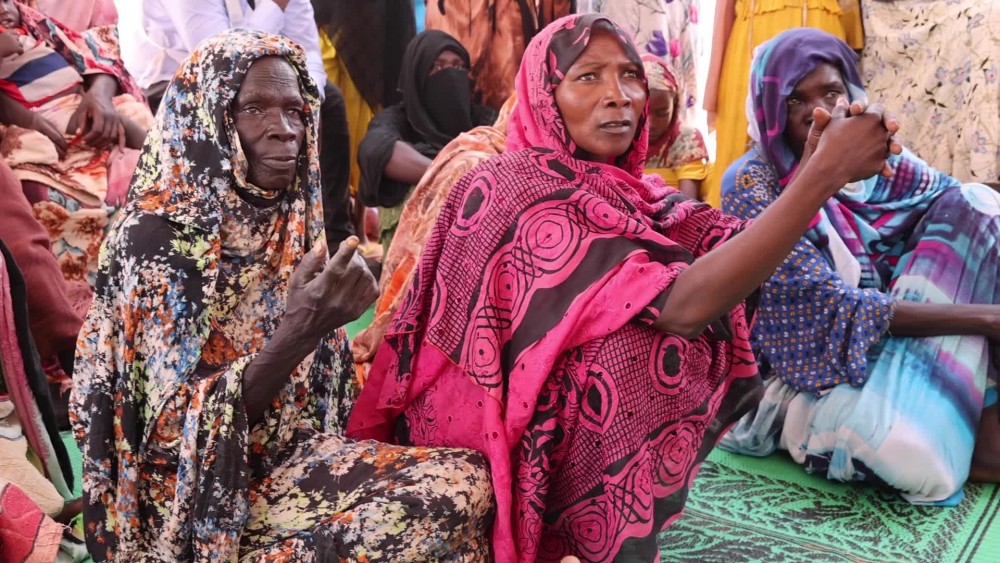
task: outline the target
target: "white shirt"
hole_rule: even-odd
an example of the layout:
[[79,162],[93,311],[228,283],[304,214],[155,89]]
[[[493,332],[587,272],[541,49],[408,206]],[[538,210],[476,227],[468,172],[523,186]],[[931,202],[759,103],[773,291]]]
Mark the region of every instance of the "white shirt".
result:
[[[205,39],[232,28],[250,29],[285,36],[301,45],[305,51],[310,75],[317,85],[321,96],[327,79],[320,52],[318,32],[310,0],[290,0],[284,12],[271,0],[255,0],[255,9],[251,9],[247,0],[114,0],[119,16],[118,26],[121,56],[126,68],[142,88],[171,79],[187,56]],[[230,18],[230,8],[234,13]]]

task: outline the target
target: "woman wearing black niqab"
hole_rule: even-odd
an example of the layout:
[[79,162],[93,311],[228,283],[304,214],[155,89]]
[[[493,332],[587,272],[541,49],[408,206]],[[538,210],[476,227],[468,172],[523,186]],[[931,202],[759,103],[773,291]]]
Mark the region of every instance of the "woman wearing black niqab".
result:
[[402,61],[399,86],[403,101],[386,109],[373,119],[359,149],[358,161],[361,171],[360,200],[367,206],[380,206],[382,242],[387,252],[404,203],[413,186],[417,184],[439,151],[458,135],[477,126],[492,124],[496,117],[494,109],[472,103],[472,81],[469,75],[470,60],[467,50],[452,36],[437,30],[428,30],[416,36],[408,45]]

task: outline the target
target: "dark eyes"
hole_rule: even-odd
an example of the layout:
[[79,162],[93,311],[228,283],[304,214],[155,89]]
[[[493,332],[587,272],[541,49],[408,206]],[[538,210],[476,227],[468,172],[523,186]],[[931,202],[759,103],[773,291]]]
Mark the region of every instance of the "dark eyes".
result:
[[[586,82],[596,80],[600,77],[597,72],[588,72],[578,76],[576,80]],[[639,71],[630,69],[623,71],[622,76],[628,80],[635,80],[641,78]]]
[[[241,108],[240,112],[247,115],[252,115],[256,116],[263,115],[266,113],[261,107],[253,105],[248,105]],[[303,120],[305,114],[303,110],[295,108],[287,108],[284,113],[288,116]]]
[[[831,89],[824,95],[825,99],[834,101],[838,98],[846,94],[840,89]],[[790,107],[796,107],[800,106],[805,102],[800,97],[793,95],[787,98],[786,105]]]

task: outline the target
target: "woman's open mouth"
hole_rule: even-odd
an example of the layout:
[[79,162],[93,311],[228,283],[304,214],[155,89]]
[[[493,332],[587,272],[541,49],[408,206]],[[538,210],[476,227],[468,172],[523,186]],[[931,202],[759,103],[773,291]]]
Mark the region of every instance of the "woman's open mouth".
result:
[[630,132],[632,125],[632,120],[616,120],[614,121],[608,121],[600,124],[599,129],[605,132],[613,134],[624,134]]

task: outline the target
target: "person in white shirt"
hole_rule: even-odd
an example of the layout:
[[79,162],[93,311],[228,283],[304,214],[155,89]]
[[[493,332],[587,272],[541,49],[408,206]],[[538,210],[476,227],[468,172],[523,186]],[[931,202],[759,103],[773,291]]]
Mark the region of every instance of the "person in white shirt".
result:
[[143,89],[151,89],[156,85],[170,80],[184,59],[204,40],[228,29],[239,28],[255,30],[285,36],[299,44],[306,51],[309,73],[322,92],[327,79],[320,53],[318,31],[314,20],[312,6],[309,0],[114,0],[119,16],[118,24],[120,40],[121,56],[126,67]]
[[339,90],[328,80],[321,57],[318,31],[311,2],[307,0],[113,0],[118,12],[118,27],[121,55],[124,65],[143,89],[152,110],[157,111],[163,92],[181,64],[199,43],[221,32],[235,28],[255,30],[285,36],[302,46],[307,56],[307,67],[324,100],[321,109],[321,169],[326,232],[329,245],[333,248],[355,231],[350,219],[350,201],[348,189],[350,162],[349,137],[344,100]]

